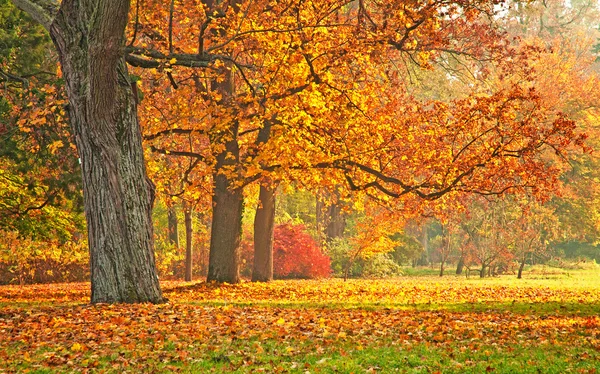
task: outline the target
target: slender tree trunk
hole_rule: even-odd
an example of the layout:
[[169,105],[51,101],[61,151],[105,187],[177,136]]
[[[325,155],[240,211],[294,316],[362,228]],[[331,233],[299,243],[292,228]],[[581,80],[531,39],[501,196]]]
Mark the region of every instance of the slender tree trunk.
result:
[[422,256],[421,257],[420,261],[422,266],[427,266],[430,262],[428,233],[427,226],[428,225],[424,224],[422,226],[422,231],[421,242],[423,246],[424,251]]
[[320,239],[323,240],[325,231],[326,223],[324,211],[325,210],[325,206],[317,193],[316,200],[316,230],[318,234]]
[[524,268],[524,267],[526,263],[526,256],[523,256],[521,259],[518,271],[517,277],[518,279],[522,279],[522,275]]
[[442,260],[440,265],[440,269],[439,276],[442,277],[443,277],[445,268],[444,269],[445,262],[446,261]]
[[456,271],[456,275],[460,275],[463,273],[464,265],[464,256],[461,256],[458,262]]
[[175,206],[168,207],[168,232],[169,244],[173,246],[174,248],[179,249],[180,247],[177,212]]
[[185,230],[186,236],[186,243],[185,266],[185,273],[184,280],[188,282],[192,281],[193,257],[193,221],[192,219],[193,209],[190,205],[186,204],[184,211]]
[[15,4],[25,10],[48,29],[58,52],[69,101],[69,118],[81,161],[85,211],[87,222],[91,272],[91,302],[155,302],[163,302],[155,264],[151,212],[154,199],[154,187],[146,172],[136,102],[122,52],[124,30],[127,23],[129,4],[128,0],[64,0],[57,11],[50,2],[36,8],[29,0],[14,0]]
[[[172,207],[168,207],[168,233],[169,245],[173,247],[176,253],[179,254],[180,246],[178,224],[178,219],[177,212],[175,206],[170,206]],[[172,263],[172,269],[173,275],[177,275],[179,265],[177,260]]]
[[275,213],[275,189],[260,185],[259,201],[254,222],[254,256],[252,281],[267,282],[273,280],[273,237]]

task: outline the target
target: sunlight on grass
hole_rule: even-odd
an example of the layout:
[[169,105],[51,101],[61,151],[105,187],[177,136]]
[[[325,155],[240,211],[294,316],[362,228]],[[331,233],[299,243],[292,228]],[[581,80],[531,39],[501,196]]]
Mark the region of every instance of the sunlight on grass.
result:
[[422,276],[375,280],[353,279],[345,282],[339,279],[274,281],[270,283],[212,284],[201,282],[163,282],[163,290],[171,302],[159,305],[88,305],[89,287],[88,283],[0,287],[0,359],[6,365],[0,372],[43,372],[84,371],[117,373],[126,372],[203,372],[360,373],[365,372],[442,373],[534,373],[593,372],[600,369],[600,275],[597,268],[562,271],[533,267],[521,281],[511,274],[495,278]]

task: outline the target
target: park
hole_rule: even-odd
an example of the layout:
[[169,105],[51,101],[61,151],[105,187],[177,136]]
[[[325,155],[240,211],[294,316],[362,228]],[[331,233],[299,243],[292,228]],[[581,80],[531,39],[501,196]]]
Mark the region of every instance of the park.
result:
[[600,283],[600,132],[600,6],[596,0],[425,0],[167,0],[0,0],[0,372],[220,372],[595,373],[600,367],[599,293]]

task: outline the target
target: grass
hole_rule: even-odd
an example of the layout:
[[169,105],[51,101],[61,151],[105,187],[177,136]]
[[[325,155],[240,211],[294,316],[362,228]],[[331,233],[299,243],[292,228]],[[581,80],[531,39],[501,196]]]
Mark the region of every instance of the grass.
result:
[[278,281],[267,284],[218,285],[202,283],[164,282],[163,290],[171,302],[161,305],[87,305],[89,284],[18,286],[0,286],[0,373],[27,372],[42,373],[81,372],[292,373],[486,373],[594,373],[600,370],[600,274],[597,266],[568,270],[537,267],[528,269],[522,281],[511,275],[496,278],[416,276],[385,280],[366,280]]

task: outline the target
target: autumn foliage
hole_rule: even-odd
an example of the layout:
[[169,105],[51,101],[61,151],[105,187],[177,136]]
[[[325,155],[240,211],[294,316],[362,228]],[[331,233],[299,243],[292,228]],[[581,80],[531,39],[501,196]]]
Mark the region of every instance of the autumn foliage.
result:
[[[274,278],[279,279],[288,279],[292,278],[305,279],[324,278],[330,276],[332,272],[330,258],[321,248],[315,239],[308,233],[305,225],[288,223],[284,224],[276,225],[274,229],[273,252],[273,270]],[[243,267],[241,271],[242,275],[249,277],[252,269],[254,248],[250,239],[246,238],[242,242],[241,254]]]
[[276,226],[274,230],[274,243],[273,247],[274,255],[274,276],[277,278],[321,278],[331,275],[330,258],[322,252],[314,238],[309,235],[303,225],[284,224]]

